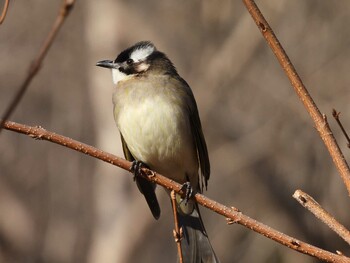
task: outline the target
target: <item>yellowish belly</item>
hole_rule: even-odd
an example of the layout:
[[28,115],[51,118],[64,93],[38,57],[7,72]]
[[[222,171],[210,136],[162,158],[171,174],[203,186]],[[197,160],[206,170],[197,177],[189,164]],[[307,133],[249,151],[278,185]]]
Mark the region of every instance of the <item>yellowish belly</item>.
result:
[[186,182],[186,174],[189,175],[197,174],[198,170],[198,163],[195,149],[192,137],[188,118],[179,105],[173,105],[160,96],[155,97],[146,99],[141,102],[126,106],[119,112],[117,120],[117,125],[125,140],[131,153],[136,159],[144,162],[152,169],[172,179],[181,183]]

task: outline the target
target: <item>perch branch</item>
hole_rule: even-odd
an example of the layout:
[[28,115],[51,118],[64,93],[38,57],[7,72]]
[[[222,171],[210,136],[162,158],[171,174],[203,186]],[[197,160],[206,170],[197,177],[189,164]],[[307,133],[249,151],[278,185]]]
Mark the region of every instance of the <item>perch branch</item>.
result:
[[[350,263],[350,258],[346,257],[343,255],[338,255],[303,242],[293,237],[287,235],[261,223],[245,215],[235,208],[231,208],[223,205],[202,195],[197,193],[194,198],[199,204],[213,211],[230,219],[230,222],[239,224],[294,250],[317,258],[329,262],[333,262]],[[38,140],[46,140],[72,149],[117,166],[129,171],[132,163],[116,156],[75,140],[69,138],[46,130],[40,126],[34,127],[13,122],[7,121],[3,124],[5,129],[24,134]],[[181,195],[184,195],[181,185],[157,173],[143,167],[142,171],[144,172],[143,176],[148,180],[158,184]]]
[[342,238],[349,244],[350,244],[350,232],[331,215],[325,210],[320,206],[320,204],[315,201],[312,197],[300,190],[296,190],[293,196],[300,204],[306,208],[325,224],[327,225]]
[[66,18],[72,9],[75,2],[75,0],[64,0],[57,17],[53,25],[38,54],[35,60],[31,64],[27,75],[20,87],[2,116],[0,120],[0,134],[4,124],[7,119],[9,119],[12,114],[18,105],[29,86],[32,80],[36,75],[40,69],[43,61],[51,46],[58,32]]
[[332,158],[335,165],[339,172],[348,191],[349,196],[350,194],[350,169],[338,145],[328,124],[326,116],[321,114],[315,103],[303,83],[289,58],[269,25],[253,0],[243,0],[243,1],[256,24],[269,45],[290,81],[295,91],[314,122],[316,128],[320,136],[327,148]]

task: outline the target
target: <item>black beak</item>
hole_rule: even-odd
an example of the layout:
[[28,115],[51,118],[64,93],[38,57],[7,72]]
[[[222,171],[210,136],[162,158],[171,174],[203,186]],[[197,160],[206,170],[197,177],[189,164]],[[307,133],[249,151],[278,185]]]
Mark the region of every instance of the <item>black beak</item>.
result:
[[97,61],[96,66],[107,68],[116,68],[117,64],[110,60],[103,60],[98,62]]

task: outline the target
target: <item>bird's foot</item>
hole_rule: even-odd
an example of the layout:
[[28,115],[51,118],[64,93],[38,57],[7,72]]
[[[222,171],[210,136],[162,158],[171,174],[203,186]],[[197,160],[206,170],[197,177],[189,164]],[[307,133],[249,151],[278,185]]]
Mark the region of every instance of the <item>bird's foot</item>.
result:
[[180,204],[185,201],[185,205],[187,205],[188,201],[194,196],[194,192],[192,187],[189,181],[185,183],[184,183],[181,188],[181,191],[183,191],[185,195],[186,196],[182,199]]
[[130,166],[130,171],[134,174],[134,178],[133,178],[135,182],[135,177],[137,176],[141,176],[142,172],[142,168],[148,168],[148,166],[144,163],[142,161],[134,160],[132,163],[131,168]]

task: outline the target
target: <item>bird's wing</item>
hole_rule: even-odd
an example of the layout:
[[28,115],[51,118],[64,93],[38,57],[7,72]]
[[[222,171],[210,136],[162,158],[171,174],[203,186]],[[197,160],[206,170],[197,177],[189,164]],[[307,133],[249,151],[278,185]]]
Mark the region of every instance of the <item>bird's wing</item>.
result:
[[186,85],[186,89],[185,89],[187,97],[187,106],[189,110],[189,118],[191,129],[192,134],[196,147],[201,171],[202,179],[200,185],[200,189],[203,190],[204,184],[207,189],[207,183],[209,179],[210,175],[210,164],[207,147],[202,129],[201,122],[199,116],[197,105],[192,91],[189,86],[185,80],[181,79],[181,81]]

